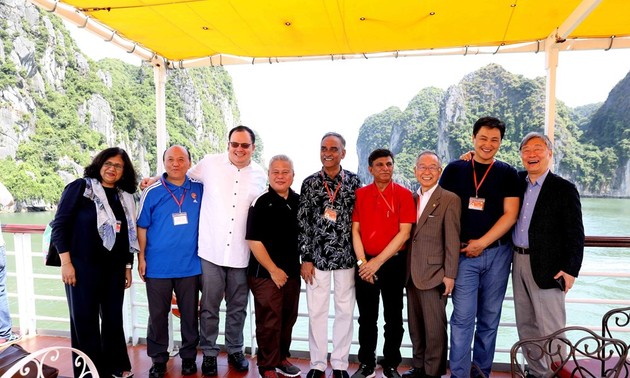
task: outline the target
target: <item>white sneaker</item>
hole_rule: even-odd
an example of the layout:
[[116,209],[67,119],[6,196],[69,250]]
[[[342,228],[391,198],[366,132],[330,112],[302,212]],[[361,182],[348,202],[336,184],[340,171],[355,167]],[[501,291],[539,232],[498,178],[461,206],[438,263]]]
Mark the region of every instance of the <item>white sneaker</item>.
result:
[[3,347],[11,345],[17,342],[21,339],[21,335],[20,335],[16,333],[12,332],[5,338],[0,338],[0,347]]

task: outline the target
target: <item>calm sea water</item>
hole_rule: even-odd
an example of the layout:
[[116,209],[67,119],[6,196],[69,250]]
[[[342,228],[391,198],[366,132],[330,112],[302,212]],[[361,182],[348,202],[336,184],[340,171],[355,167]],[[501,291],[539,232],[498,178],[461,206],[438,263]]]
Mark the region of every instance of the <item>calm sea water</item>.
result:
[[[584,225],[588,236],[630,236],[630,199],[588,199],[582,199]],[[573,290],[567,296],[567,300],[585,298],[630,300],[630,279],[624,278],[581,277],[577,280]],[[586,248],[582,271],[599,272],[630,272],[630,248]],[[568,324],[597,326],[603,314],[614,306],[568,303],[567,308]],[[54,212],[0,214],[3,223],[22,224],[46,224],[53,218]],[[48,316],[66,316],[67,308],[65,302],[38,301],[36,305],[38,313],[45,311]],[[508,327],[502,327],[499,332],[498,349],[509,349],[517,339],[516,329]],[[51,284],[50,280],[41,282],[38,278],[36,282],[36,294],[63,295],[62,285],[57,282]],[[505,301],[502,319],[503,323],[515,323],[513,302]],[[308,324],[307,319],[299,318],[294,330],[294,336],[307,338]],[[68,326],[57,322],[38,322],[38,328],[67,330]],[[58,273],[57,268],[46,267],[34,260],[34,268],[37,273]],[[308,350],[308,343],[295,341],[292,347],[298,350]],[[41,245],[41,235],[33,235],[32,239],[34,251]],[[4,234],[8,251],[13,249],[12,235]],[[15,292],[15,278],[9,277],[9,292]],[[307,313],[305,297],[301,297],[300,312]],[[508,361],[506,354],[497,354],[496,361],[503,362]],[[17,299],[12,298],[11,303],[12,313],[17,311]],[[403,356],[408,357],[412,354],[409,349],[403,349]],[[351,353],[358,353],[358,345],[353,345]],[[410,344],[407,332],[403,343]],[[511,285],[509,286],[507,295],[512,296]],[[355,342],[357,329],[355,325]],[[245,328],[249,328],[248,320]],[[333,310],[331,302],[331,314]],[[448,311],[450,314],[450,302]]]

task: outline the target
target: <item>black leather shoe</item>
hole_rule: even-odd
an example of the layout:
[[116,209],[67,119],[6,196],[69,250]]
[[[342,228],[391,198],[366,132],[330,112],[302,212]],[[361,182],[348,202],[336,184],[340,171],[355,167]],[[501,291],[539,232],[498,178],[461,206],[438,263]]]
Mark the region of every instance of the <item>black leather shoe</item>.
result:
[[195,359],[182,359],[181,370],[181,375],[192,375],[196,373],[197,373],[197,367]]
[[306,378],[325,378],[325,374],[323,371],[316,369],[311,369],[307,374]]
[[407,371],[403,373],[401,377],[404,378],[426,378],[426,376],[425,372],[423,368],[419,368],[413,367]]
[[249,363],[242,352],[237,352],[232,354],[228,355],[228,363],[236,370],[240,372],[243,372],[248,371]]
[[149,377],[152,378],[163,378],[166,372],[166,363],[164,363],[155,362],[152,366],[149,371]]
[[204,356],[201,368],[203,377],[204,376],[215,376],[218,374],[217,367],[217,360],[216,356]]
[[396,368],[386,365],[381,365],[382,367],[382,371],[384,376],[388,378],[401,378],[401,377]]

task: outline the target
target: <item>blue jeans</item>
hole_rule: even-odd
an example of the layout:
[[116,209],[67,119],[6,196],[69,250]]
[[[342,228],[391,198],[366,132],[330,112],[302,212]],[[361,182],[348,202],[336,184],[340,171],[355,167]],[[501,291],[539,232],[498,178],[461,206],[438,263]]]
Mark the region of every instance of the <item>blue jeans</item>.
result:
[[7,297],[6,278],[7,273],[6,270],[6,250],[4,244],[0,248],[0,338],[8,338],[11,333],[12,326],[12,322],[10,316],[8,301]]
[[[450,363],[451,377],[466,378],[471,376],[471,344],[474,336],[474,345],[472,349],[472,363],[482,371],[486,376],[490,376],[494,354],[498,327],[501,315],[502,305],[506,291],[512,258],[511,244],[507,244],[484,250],[482,254],[475,258],[468,258],[464,254],[460,255],[458,272],[452,297],[453,305],[453,312],[451,316]],[[476,376],[473,370],[472,376]]]

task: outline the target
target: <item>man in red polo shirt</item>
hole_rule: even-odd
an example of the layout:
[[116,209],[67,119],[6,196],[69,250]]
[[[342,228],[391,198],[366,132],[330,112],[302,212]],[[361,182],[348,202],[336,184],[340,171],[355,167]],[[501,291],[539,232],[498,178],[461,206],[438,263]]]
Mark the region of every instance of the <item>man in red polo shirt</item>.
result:
[[405,244],[410,235],[411,226],[416,220],[416,211],[412,194],[409,190],[393,182],[394,158],[390,150],[378,149],[371,153],[368,159],[368,168],[374,179],[373,183],[357,190],[353,215],[352,236],[358,267],[355,283],[356,289],[356,299],[359,310],[359,342],[360,346],[358,355],[360,366],[352,378],[371,378],[375,376],[377,335],[378,331],[379,296],[383,298],[384,330],[385,341],[383,349],[383,359],[378,362],[383,367],[383,375],[388,378],[400,378],[397,367],[401,361],[400,347],[403,335],[403,293],[406,265]]

